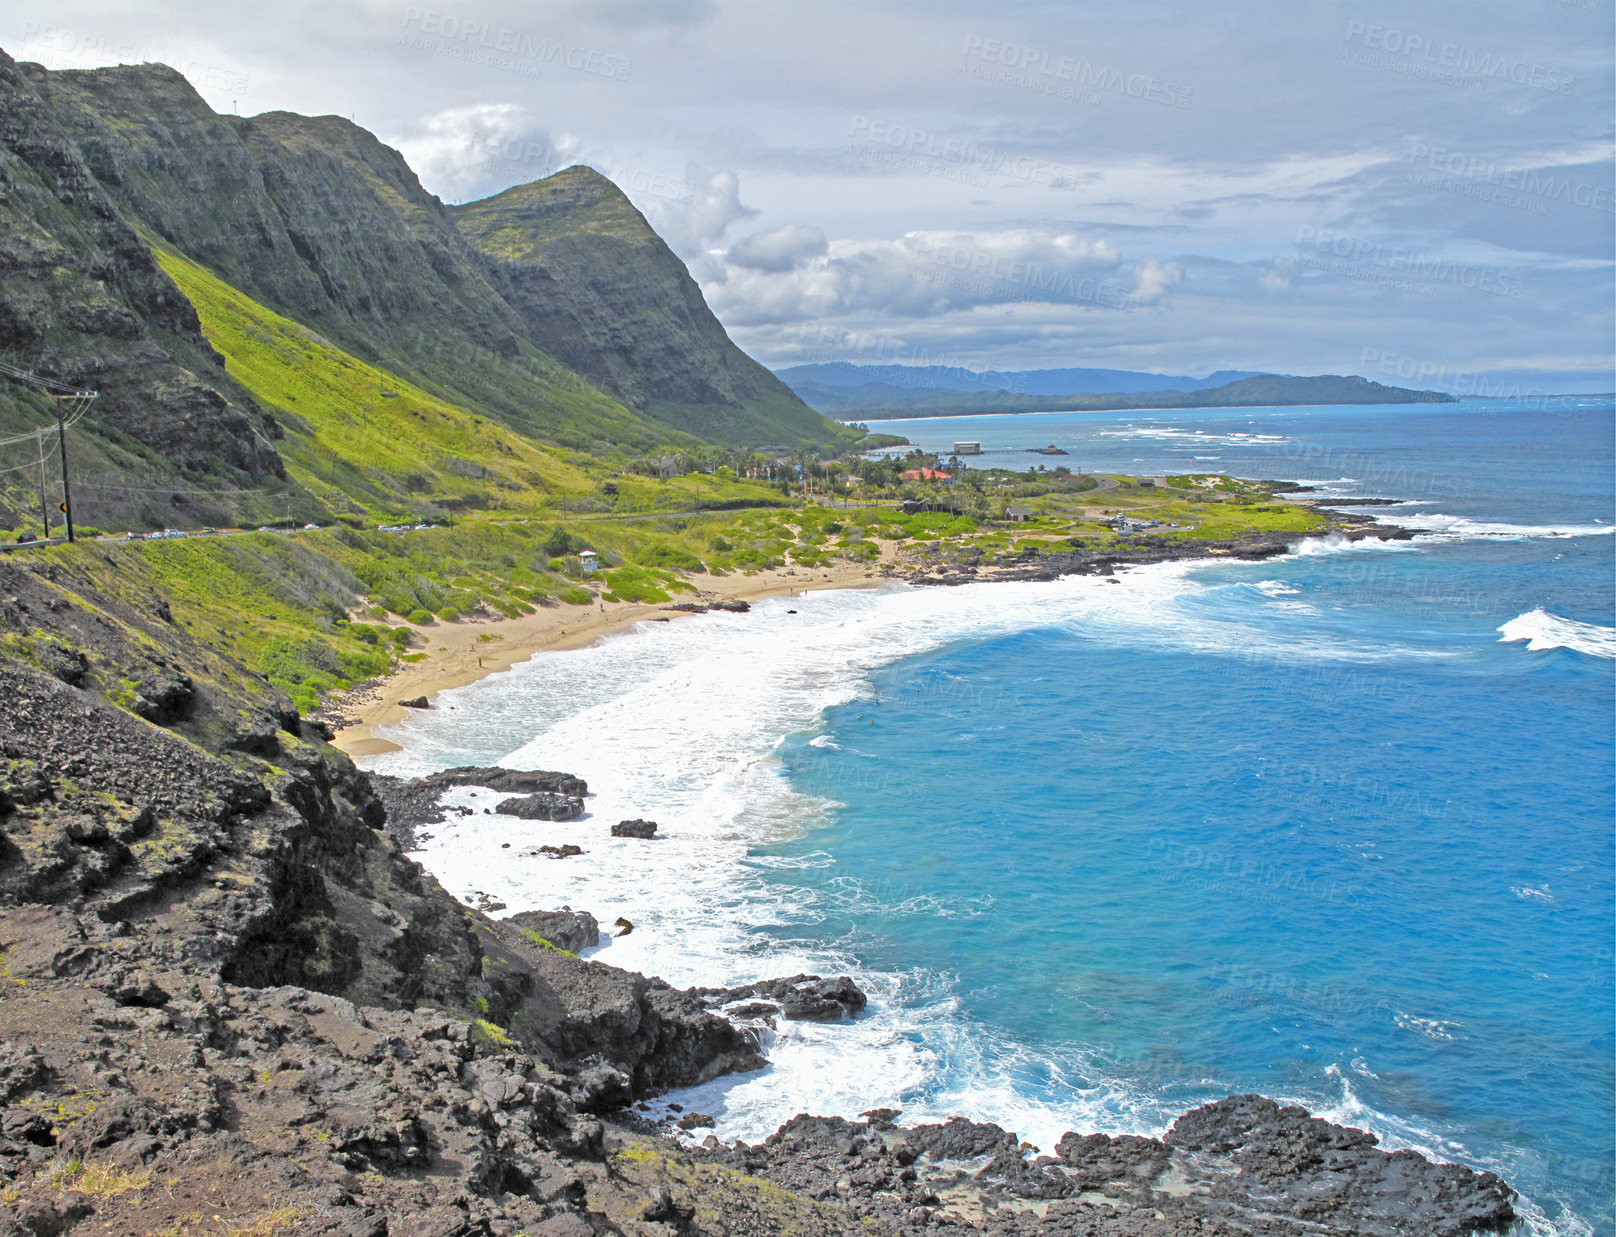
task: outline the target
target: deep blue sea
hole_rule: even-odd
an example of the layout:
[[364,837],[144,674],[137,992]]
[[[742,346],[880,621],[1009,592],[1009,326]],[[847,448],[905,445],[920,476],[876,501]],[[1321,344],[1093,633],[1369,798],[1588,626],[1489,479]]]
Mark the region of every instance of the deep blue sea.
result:
[[[1402,499],[1373,513],[1422,532],[1413,543],[1301,541],[1284,559],[1135,568],[1104,580],[818,593],[641,629],[586,650],[550,654],[464,690],[392,733],[405,750],[368,763],[401,772],[472,761],[574,769],[592,781],[591,819],[545,831],[587,851],[567,863],[517,859],[499,846],[535,827],[493,816],[445,827],[420,856],[454,893],[489,892],[517,909],[566,903],[637,924],[597,956],[681,982],[719,983],[805,969],[850,971],[872,992],[871,1010],[854,1026],[784,1026],[769,1071],[670,1098],[718,1115],[720,1135],[756,1137],[799,1110],[848,1113],[890,1104],[915,1121],[957,1113],[997,1120],[1046,1147],[1066,1128],[1159,1133],[1184,1108],[1234,1092],[1262,1091],[1439,1157],[1497,1170],[1523,1191],[1530,1233],[1612,1234],[1616,1156],[1616,563],[1613,410],[1608,398],[1548,402],[1005,416],[880,424],[932,450],[976,438],[989,465],[1049,464],[1142,474],[1200,472],[1304,480],[1334,494]],[[619,815],[654,815],[669,837],[652,845],[600,836]],[[1026,452],[1051,441],[1072,453],[1056,462]]]

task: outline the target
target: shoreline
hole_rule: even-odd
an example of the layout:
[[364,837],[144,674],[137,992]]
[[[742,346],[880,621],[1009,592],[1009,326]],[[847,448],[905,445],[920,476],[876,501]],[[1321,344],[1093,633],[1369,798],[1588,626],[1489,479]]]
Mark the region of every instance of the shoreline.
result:
[[591,606],[550,606],[517,618],[475,619],[414,629],[427,641],[424,660],[402,663],[390,674],[333,697],[320,712],[338,728],[330,744],[352,758],[398,751],[401,746],[376,733],[377,729],[395,724],[413,712],[399,701],[424,696],[430,705],[443,692],[509,669],[542,651],[585,647],[642,621],[670,621],[690,612],[670,608],[681,603],[751,602],[813,590],[869,588],[899,577],[891,573],[893,560],[883,545],[883,559],[875,564],[842,562],[815,568],[776,568],[743,575],[696,577],[690,583],[701,585],[696,593],[680,593],[669,603],[594,602]]
[[[507,670],[540,652],[584,647],[642,621],[671,621],[689,612],[672,608],[682,603],[746,602],[816,590],[875,587],[887,580],[934,586],[973,582],[1047,579],[1069,574],[1111,573],[1116,567],[1177,560],[1264,558],[1288,551],[1292,534],[1277,536],[1258,535],[1231,542],[1151,544],[1151,539],[1122,550],[1058,552],[1035,564],[980,565],[916,560],[899,544],[882,541],[880,558],[872,563],[839,562],[816,567],[788,567],[721,576],[685,577],[699,589],[666,603],[595,602],[592,606],[555,606],[515,618],[474,619],[414,628],[427,641],[424,660],[402,663],[392,673],[333,697],[319,714],[336,728],[331,744],[351,758],[401,751],[400,745],[376,733],[415,711],[399,702],[424,696],[429,708],[441,693]],[[1368,536],[1410,538],[1414,531],[1343,512],[1317,499],[1289,499],[1306,502],[1331,516],[1329,529],[1320,535],[1340,534],[1353,541]]]

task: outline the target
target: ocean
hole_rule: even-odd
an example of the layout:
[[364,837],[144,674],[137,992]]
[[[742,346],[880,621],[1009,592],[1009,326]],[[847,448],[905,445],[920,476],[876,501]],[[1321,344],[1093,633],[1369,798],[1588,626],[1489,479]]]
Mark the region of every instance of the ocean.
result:
[[[1304,481],[1333,496],[1398,499],[1366,512],[1421,531],[1413,542],[1306,539],[1271,561],[1166,564],[1051,582],[817,592],[635,629],[583,650],[550,653],[461,690],[387,732],[403,749],[362,763],[395,774],[469,763],[572,770],[591,782],[587,818],[537,825],[480,814],[439,826],[417,856],[458,896],[488,893],[516,910],[571,905],[636,927],[591,955],[681,984],[725,984],[804,971],[852,974],[871,995],[870,1009],[851,1025],[781,1024],[767,1070],[665,1098],[715,1116],[719,1136],[757,1139],[799,1111],[846,1115],[890,1105],[909,1123],[957,1114],[996,1121],[1047,1150],[1063,1130],[1159,1133],[1185,1108],[1232,1093],[1262,1091],[1433,1156],[1497,1170],[1522,1191],[1526,1233],[1612,1235],[1616,1155],[1616,565],[1613,402],[1603,397],[1516,402],[996,416],[871,424],[946,453],[955,439],[981,440],[984,466],[1050,465],[1141,474],[1203,472]],[[500,849],[539,835],[586,851],[561,863]],[[660,821],[659,841],[607,838],[605,825],[635,815]],[[493,795],[462,789],[451,800],[487,808]],[[1026,453],[1052,442],[1071,453],[1058,461]]]

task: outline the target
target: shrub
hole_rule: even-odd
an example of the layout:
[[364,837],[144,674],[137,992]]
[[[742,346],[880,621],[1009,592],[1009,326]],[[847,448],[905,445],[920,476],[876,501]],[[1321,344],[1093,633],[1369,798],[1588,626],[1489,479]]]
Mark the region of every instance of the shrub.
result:
[[416,626],[429,625],[433,620],[432,614],[427,610],[418,608],[409,612],[406,617],[408,622]]
[[634,561],[643,566],[667,570],[705,571],[705,567],[701,560],[691,553],[660,543],[654,543],[634,554]]
[[299,685],[319,674],[340,676],[344,670],[338,653],[323,641],[316,639],[299,640],[278,639],[270,642],[259,652],[258,662],[260,671],[279,685]]
[[577,538],[562,526],[557,525],[547,537],[543,546],[544,553],[551,558],[559,558],[589,547],[587,543]]
[[638,567],[622,567],[604,574],[611,591],[620,600],[645,603],[664,602],[671,599],[665,587],[667,574],[650,569]]

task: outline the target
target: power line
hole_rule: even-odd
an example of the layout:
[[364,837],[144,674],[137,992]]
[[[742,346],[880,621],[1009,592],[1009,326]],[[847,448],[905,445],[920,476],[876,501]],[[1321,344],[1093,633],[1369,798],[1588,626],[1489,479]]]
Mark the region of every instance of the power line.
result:
[[259,489],[235,489],[231,490],[188,488],[141,487],[115,485],[91,481],[81,480],[77,484],[82,489],[110,490],[135,493],[190,494],[210,496],[273,495],[274,491]]
[[[68,413],[75,424],[86,412],[89,406],[98,396],[98,392],[77,388],[50,378],[0,362],[0,372],[20,382],[32,384],[41,388],[57,403],[56,417],[61,474],[60,479],[62,494],[61,509],[65,516],[67,538],[70,543],[75,542],[67,453],[66,434]],[[48,507],[44,498],[44,471],[43,430],[36,430],[33,434],[14,438],[12,442],[23,441],[30,436],[35,437],[40,449],[41,501],[45,514],[47,533],[49,529]]]
[[54,392],[67,395],[92,396],[96,393],[81,387],[76,387],[28,370],[23,370],[0,361],[0,373],[28,383],[43,387]]

